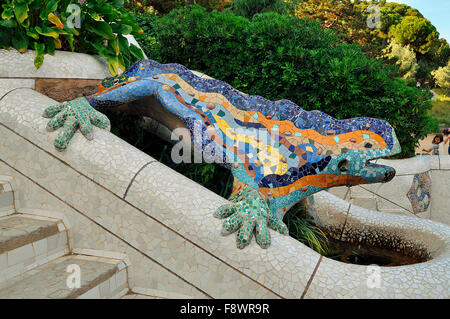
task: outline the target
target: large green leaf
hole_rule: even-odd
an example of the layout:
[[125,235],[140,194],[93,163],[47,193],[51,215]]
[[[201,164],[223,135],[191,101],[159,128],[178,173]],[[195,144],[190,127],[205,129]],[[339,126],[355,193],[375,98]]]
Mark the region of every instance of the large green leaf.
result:
[[133,27],[129,25],[125,24],[114,23],[112,26],[112,31],[117,34],[125,34],[123,35],[129,34],[133,31]]
[[103,21],[94,21],[89,29],[91,31],[104,38],[105,39],[110,40],[114,39],[114,36],[110,25],[107,23]]
[[45,45],[46,44],[42,43],[35,42],[34,46],[35,48],[35,55],[34,64],[37,69],[38,69],[42,66],[44,59],[45,49]]
[[13,34],[12,40],[12,44],[15,49],[21,53],[23,53],[27,50],[28,46],[28,38],[22,31],[18,30],[16,30]]
[[114,40],[110,40],[109,39],[108,44],[110,47],[114,52],[116,56],[118,56],[120,52],[120,50],[118,41],[117,36]]
[[14,5],[14,13],[16,17],[16,19],[19,23],[23,23],[28,16],[28,10],[29,12],[28,4],[26,3],[18,2],[20,3],[15,2]]
[[51,55],[54,55],[55,49],[55,39],[51,38],[47,38],[45,39],[46,49],[47,49],[46,52]]
[[51,37],[55,39],[58,38],[61,30],[52,28],[45,26],[41,26],[43,27],[36,26],[35,29],[39,34],[46,36]]
[[56,10],[57,10],[58,6],[59,0],[51,0],[47,2],[45,9],[41,10],[40,13],[40,17],[42,20],[46,20],[48,19],[48,15]]
[[73,53],[74,49],[74,36],[71,34],[67,34],[69,35],[65,35],[65,37],[67,41],[68,42],[70,47]]
[[1,18],[4,19],[8,20],[14,17],[14,13],[13,8],[8,6],[9,5],[2,5],[2,6],[4,9],[2,13]]
[[27,36],[28,36],[36,40],[39,40],[39,35],[35,30],[34,28],[29,28],[31,29],[27,29]]
[[139,60],[144,59],[143,51],[133,44],[130,44],[130,46],[129,48],[132,55]]
[[127,56],[130,55],[129,44],[128,39],[121,35],[118,35],[118,39],[119,49],[121,53]]
[[115,76],[118,75],[119,67],[119,61],[117,56],[107,56],[105,57],[108,62],[109,72],[110,70],[111,75]]

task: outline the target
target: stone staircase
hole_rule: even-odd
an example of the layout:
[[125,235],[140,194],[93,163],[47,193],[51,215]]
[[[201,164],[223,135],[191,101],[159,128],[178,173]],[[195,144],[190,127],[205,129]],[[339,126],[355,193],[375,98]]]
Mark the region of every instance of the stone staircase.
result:
[[[158,296],[149,296],[145,294],[132,292],[128,286],[127,274],[129,263],[125,258],[120,259],[108,257],[106,252],[95,255],[95,251],[70,247],[69,232],[74,231],[61,219],[51,218],[43,210],[23,209],[16,209],[15,198],[16,191],[11,186],[11,178],[0,175],[0,299],[33,298],[133,298],[158,298]],[[115,256],[121,254],[110,253]]]

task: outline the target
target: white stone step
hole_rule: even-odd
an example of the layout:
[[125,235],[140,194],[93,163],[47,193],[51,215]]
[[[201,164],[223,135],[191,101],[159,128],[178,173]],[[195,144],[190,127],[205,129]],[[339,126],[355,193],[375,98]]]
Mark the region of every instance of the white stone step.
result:
[[47,299],[80,298],[90,299],[97,298],[112,298],[116,296],[123,295],[128,291],[127,274],[127,265],[121,260],[99,257],[80,255],[67,255],[54,260],[30,270],[22,274],[0,284],[0,299]]
[[35,267],[43,264],[69,253],[67,230],[62,222],[56,219],[24,214],[13,214],[0,218],[0,283],[21,274]]
[[14,192],[11,183],[11,178],[10,178],[6,176],[1,176],[0,174],[0,217],[15,213]]

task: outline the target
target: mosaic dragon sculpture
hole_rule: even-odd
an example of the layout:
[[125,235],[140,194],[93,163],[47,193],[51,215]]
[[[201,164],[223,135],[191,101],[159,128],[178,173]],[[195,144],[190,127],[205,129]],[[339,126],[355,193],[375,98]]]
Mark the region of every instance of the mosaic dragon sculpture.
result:
[[321,190],[340,185],[352,185],[368,183],[387,182],[395,176],[395,170],[390,167],[374,164],[369,161],[401,152],[400,147],[393,128],[384,120],[363,117],[344,120],[338,120],[320,111],[306,111],[289,100],[270,101],[258,96],[245,95],[227,84],[218,80],[201,78],[179,64],[160,64],[151,60],[142,60],[135,63],[119,76],[104,79],[95,94],[49,107],[45,110],[43,116],[51,119],[46,127],[50,132],[62,127],[54,143],[57,150],[64,150],[77,129],[88,139],[93,139],[93,126],[109,129],[110,125],[108,118],[97,110],[112,109],[126,103],[150,96],[155,96],[165,109],[180,118],[189,129],[194,148],[202,150],[212,142],[216,149],[207,156],[225,164],[231,170],[235,180],[229,204],[219,207],[215,213],[216,217],[225,218],[222,231],[224,235],[237,231],[236,241],[238,247],[242,248],[249,244],[254,233],[258,245],[266,249],[270,244],[269,227],[283,234],[289,233],[282,219],[288,209],[305,197]]

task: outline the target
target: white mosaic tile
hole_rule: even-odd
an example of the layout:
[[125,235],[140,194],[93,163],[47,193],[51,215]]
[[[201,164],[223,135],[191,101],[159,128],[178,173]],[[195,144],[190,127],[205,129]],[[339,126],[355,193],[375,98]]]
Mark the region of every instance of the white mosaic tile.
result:
[[450,155],[440,155],[439,158],[439,169],[446,170],[450,170]]
[[66,51],[62,51],[56,50],[54,56],[46,54],[44,57],[44,63],[38,70],[34,65],[34,58],[35,54],[34,50],[29,50],[22,54],[15,50],[6,50],[0,49],[0,77],[48,78],[71,78],[102,79],[111,75],[109,74],[106,62],[99,57],[94,56],[81,53],[74,53]]
[[0,99],[4,97],[7,93],[15,89],[20,88],[27,88],[34,89],[35,87],[35,81],[32,79],[4,79],[0,78]]
[[[217,255],[227,263],[236,267],[253,278],[257,277],[259,282],[274,291],[287,298],[299,297],[302,293],[319,257],[315,252],[291,238],[271,231],[272,243],[269,249],[263,250],[253,241],[250,246],[242,250],[236,249],[234,234],[224,237],[220,235],[222,221],[213,217],[214,210],[226,201],[225,200],[158,162],[150,165],[141,171],[130,188],[126,200],[140,208],[200,246]],[[292,287],[285,285],[283,280],[284,276],[289,277],[292,283]],[[262,271],[260,266],[263,262],[269,270]],[[297,274],[291,279],[292,270]]]
[[[41,116],[43,111],[46,107],[56,103],[55,101],[32,90],[24,89],[19,89],[7,95],[0,103],[0,121],[23,136],[89,177],[118,195],[123,196],[130,182],[137,172],[147,163],[154,159],[105,130],[94,127],[95,140],[89,141],[78,131],[74,136],[68,149],[64,152],[56,152],[53,142],[58,134],[58,130],[49,134],[45,128],[48,120]],[[19,153],[26,156],[28,155],[17,148],[14,152],[7,154],[11,158],[17,157]],[[29,165],[40,166],[46,164],[39,161],[34,161]],[[41,170],[43,174],[47,170]]]
[[450,222],[449,195],[448,190],[450,187],[450,170],[446,171],[441,171],[434,170],[431,174],[432,181],[431,186],[431,190],[430,219],[450,226]]
[[438,156],[430,155],[421,155],[410,158],[404,159],[391,160],[387,159],[378,159],[377,164],[391,166],[396,170],[396,175],[408,175],[426,172],[431,169],[439,169],[439,160]]
[[[346,264],[326,258],[323,258],[305,297],[310,298],[449,298],[450,294],[448,283],[450,279],[450,228],[445,225],[409,216],[399,216],[371,211],[360,207],[352,206],[349,211],[343,234],[343,240],[354,239],[359,236],[365,241],[390,240],[401,245],[425,249],[432,258],[426,262],[412,265],[397,267],[378,267],[381,280],[380,288],[373,287],[379,285],[373,281],[374,269],[367,266]],[[315,202],[321,202],[315,208],[321,210],[332,202],[346,205],[345,201],[325,192],[321,192],[315,195]]]

